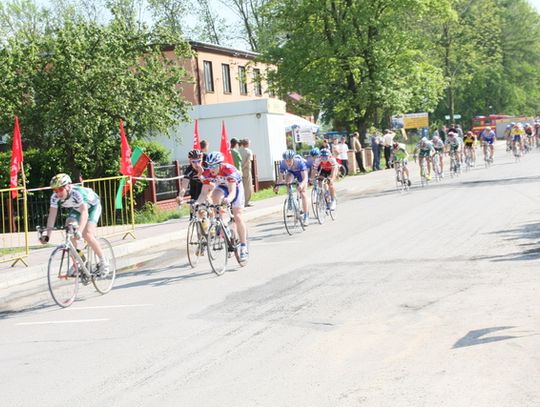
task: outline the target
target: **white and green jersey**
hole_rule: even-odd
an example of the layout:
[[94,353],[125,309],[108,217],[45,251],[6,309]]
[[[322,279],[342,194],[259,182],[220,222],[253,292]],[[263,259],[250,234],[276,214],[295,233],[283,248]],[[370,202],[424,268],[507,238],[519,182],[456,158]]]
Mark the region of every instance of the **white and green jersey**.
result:
[[53,193],[50,200],[50,206],[54,208],[58,208],[60,206],[64,208],[69,208],[78,211],[82,204],[86,204],[90,208],[91,208],[100,204],[100,199],[98,195],[91,189],[76,185],[73,185],[68,195],[67,199],[63,201],[59,199],[56,193]]
[[397,149],[393,149],[392,152],[394,162],[395,161],[402,161],[407,159],[408,157],[408,152],[407,152],[405,144],[401,143],[399,143]]

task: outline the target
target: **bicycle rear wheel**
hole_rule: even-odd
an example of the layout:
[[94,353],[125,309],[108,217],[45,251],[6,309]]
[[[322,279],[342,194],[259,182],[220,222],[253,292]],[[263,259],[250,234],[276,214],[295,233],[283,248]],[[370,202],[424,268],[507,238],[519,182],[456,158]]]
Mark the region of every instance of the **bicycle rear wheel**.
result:
[[92,264],[96,270],[91,270],[92,274],[92,282],[95,288],[99,293],[104,294],[108,293],[113,287],[116,275],[116,261],[113,248],[110,242],[104,238],[99,238],[98,241],[102,249],[104,258],[107,262],[109,266],[108,272],[98,271],[97,268],[99,261],[98,256],[91,250]]
[[325,199],[330,217],[333,221],[336,220],[337,216],[337,198],[335,198],[335,201],[336,205],[335,209],[330,209],[331,201],[332,197],[331,199],[330,193],[325,196]]
[[209,227],[207,238],[207,250],[209,262],[214,273],[219,276],[224,273],[227,265],[228,257],[228,247],[223,229],[220,223],[214,223]]
[[49,259],[48,268],[48,286],[52,297],[56,304],[64,308],[70,306],[74,301],[78,292],[80,274],[76,260],[67,248],[61,247],[57,247],[52,253]]
[[201,256],[204,256],[205,251],[206,239],[202,233],[201,228],[199,222],[191,222],[188,227],[187,232],[187,243],[186,241],[188,259],[189,263],[192,268],[195,268]]

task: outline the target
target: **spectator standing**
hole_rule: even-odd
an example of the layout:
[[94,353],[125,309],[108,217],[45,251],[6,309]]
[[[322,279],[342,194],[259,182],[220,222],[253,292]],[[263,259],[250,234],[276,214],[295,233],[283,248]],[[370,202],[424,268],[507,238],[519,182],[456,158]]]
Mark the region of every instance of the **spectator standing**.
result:
[[391,159],[393,140],[395,136],[395,133],[388,129],[386,129],[383,137],[384,155],[386,163],[386,169],[389,169],[393,167],[391,163]]
[[362,155],[362,146],[359,140],[359,133],[357,132],[356,131],[353,135],[351,143],[352,145],[352,149],[354,152],[359,171],[362,173],[366,173],[366,169],[364,167]]
[[235,138],[231,138],[230,143],[230,151],[233,158],[234,164],[234,165],[240,174],[242,175],[242,159],[240,154],[238,150],[238,140]]
[[462,139],[463,139],[463,135],[464,135],[463,131],[461,127],[461,125],[457,124],[458,125],[454,125],[454,129],[455,128],[457,132],[459,137]]
[[244,189],[245,199],[245,206],[249,207],[253,206],[250,200],[253,190],[252,168],[253,162],[253,151],[249,148],[250,144],[250,139],[244,139],[239,142],[240,146],[239,150],[242,160],[242,177]]
[[343,166],[345,170],[345,174],[348,174],[348,155],[349,147],[346,141],[346,137],[342,137],[341,142],[337,144],[336,149],[337,153],[337,157],[340,161],[341,165]]
[[322,148],[331,149],[330,146],[330,145],[327,139],[324,139],[322,143],[321,150]]
[[373,162],[372,167],[373,171],[381,170],[380,165],[380,150],[381,140],[380,136],[376,133],[371,136],[371,144],[373,156]]
[[333,138],[331,147],[332,155],[337,158],[339,154],[338,147],[338,138]]

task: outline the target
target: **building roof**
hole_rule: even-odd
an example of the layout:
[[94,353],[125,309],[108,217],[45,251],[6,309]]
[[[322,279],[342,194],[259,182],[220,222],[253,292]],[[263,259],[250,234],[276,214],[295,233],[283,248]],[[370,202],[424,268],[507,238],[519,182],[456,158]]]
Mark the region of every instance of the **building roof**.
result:
[[261,54],[255,52],[235,49],[213,44],[201,42],[193,41],[190,40],[189,43],[191,47],[195,50],[208,51],[213,53],[217,53],[230,56],[239,57],[250,59],[254,59],[260,56]]

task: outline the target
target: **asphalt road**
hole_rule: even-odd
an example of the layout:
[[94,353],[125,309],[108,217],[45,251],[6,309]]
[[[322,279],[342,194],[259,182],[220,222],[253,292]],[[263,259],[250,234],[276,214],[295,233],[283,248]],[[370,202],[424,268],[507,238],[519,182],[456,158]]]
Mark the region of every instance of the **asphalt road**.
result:
[[403,196],[390,189],[364,195],[346,194],[340,198],[337,221],[311,225],[304,234],[287,237],[279,217],[269,217],[250,225],[251,257],[249,265],[216,278],[205,261],[194,271],[187,266],[184,250],[170,251],[160,261],[119,277],[114,290],[104,297],[95,295],[89,287],[82,289],[83,299],[64,311],[55,307],[8,315],[0,319],[0,402],[1,406],[295,406],[540,406],[540,290],[540,187],[540,154],[530,154],[518,164],[501,152],[490,169],[481,168],[423,189],[416,187]]

